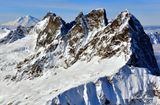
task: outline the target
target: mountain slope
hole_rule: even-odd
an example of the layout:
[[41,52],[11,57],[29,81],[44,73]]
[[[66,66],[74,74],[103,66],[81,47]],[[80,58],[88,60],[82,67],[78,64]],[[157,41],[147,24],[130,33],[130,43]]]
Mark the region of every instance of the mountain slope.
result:
[[16,40],[12,43],[0,45],[0,67],[1,67],[0,74],[0,104],[11,104],[15,105],[17,104],[40,105],[42,104],[47,105],[85,105],[122,104],[120,105],[133,104],[141,105],[150,104],[159,104],[159,77],[160,73],[149,38],[144,31],[142,26],[138,20],[133,15],[127,11],[121,12],[113,21],[109,23],[104,9],[96,9],[86,14],[80,13],[71,23],[67,23],[60,17],[53,13],[47,13],[47,15],[31,29],[28,35],[22,39]]
[[145,31],[149,37],[152,44],[159,44],[160,42],[160,27],[158,26],[146,26],[144,27]]
[[11,31],[7,34],[4,36],[0,38],[0,44],[3,44],[12,43],[17,40],[25,37],[25,34],[27,34],[27,29],[25,27],[19,26],[15,29],[16,30]]
[[[64,21],[59,17],[54,14],[50,14],[46,16],[45,20],[47,20],[46,26],[43,31],[41,31],[38,35],[36,46],[37,53],[28,58],[25,59],[25,61],[19,63],[17,67],[18,67],[17,77],[22,79],[24,75],[26,79],[27,78],[33,78],[43,74],[43,70],[48,69],[63,67],[64,68],[68,68],[78,61],[86,61],[88,62],[96,56],[102,59],[109,59],[115,57],[124,56],[124,60],[129,66],[144,67],[148,68],[152,74],[156,75],[160,75],[160,71],[159,71],[150,41],[149,37],[145,33],[142,26],[136,18],[131,14],[126,11],[122,12],[112,23],[107,25],[105,14],[105,10],[95,10],[84,16],[82,12],[76,19],[75,23],[72,27],[67,33],[66,30],[66,26]],[[89,18],[90,14],[91,14],[102,21],[97,21],[96,18]],[[95,25],[94,22],[98,22]]]
[[60,105],[58,104],[65,105],[113,105],[120,105],[118,104],[125,105],[151,105],[159,103],[160,101],[159,97],[160,95],[159,90],[160,92],[159,85],[159,80],[160,78],[149,74],[147,71],[147,69],[141,68],[124,66],[124,67],[120,69],[120,72],[116,74],[111,77],[103,77],[98,79],[93,82],[90,82],[70,89],[60,94],[52,100],[52,104],[50,105]]
[[151,43],[154,44],[159,44],[160,42],[160,33],[158,32],[154,32],[156,33],[148,33],[148,35],[150,38]]
[[[154,93],[160,90],[154,90],[159,86],[156,86],[158,82],[157,80],[151,81],[153,79],[149,79],[150,72],[155,75],[159,75],[159,69],[156,62],[151,44],[149,38],[144,32],[143,28],[140,24],[139,22],[134,16],[127,12],[122,12],[111,24],[106,27],[115,27],[112,29],[120,30],[125,33],[119,33],[114,35],[113,39],[118,36],[118,41],[122,42],[128,40],[127,43],[128,44],[130,43],[129,47],[123,44],[120,48],[128,49],[129,49],[130,56],[126,65],[122,67],[118,73],[114,75],[109,80],[104,77],[101,79],[99,79],[95,82],[88,83],[84,85],[81,85],[75,88],[70,89],[60,94],[55,98],[51,101],[53,105],[61,104],[65,105],[66,104],[75,105],[73,104],[80,105],[90,105],[88,104],[95,105],[100,105],[107,104],[105,105],[112,104],[110,105],[119,104],[126,105],[134,104],[139,105],[158,103],[153,101],[160,100],[157,98],[154,100],[154,97],[159,96],[159,93]],[[124,54],[128,54],[126,50]],[[73,94],[75,98],[72,100]],[[102,42],[101,39],[100,42]],[[125,24],[126,26],[123,25]]]
[[39,23],[39,19],[36,18],[31,16],[27,15],[28,16],[20,17],[17,19],[13,21],[2,24],[2,26],[14,27],[21,26],[19,25],[26,27],[34,26],[38,21]]

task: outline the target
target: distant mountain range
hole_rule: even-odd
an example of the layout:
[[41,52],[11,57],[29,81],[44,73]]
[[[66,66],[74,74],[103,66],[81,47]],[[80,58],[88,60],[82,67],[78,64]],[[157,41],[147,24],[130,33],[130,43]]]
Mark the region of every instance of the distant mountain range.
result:
[[21,17],[18,18],[18,19],[5,23],[1,24],[1,26],[8,27],[17,27],[21,25],[22,26],[27,27],[34,26],[38,21],[39,23],[39,19],[36,18],[32,16],[28,15],[27,16]]
[[144,26],[144,29],[147,30],[153,30],[160,29],[160,26],[157,26],[152,25],[148,26]]
[[160,32],[160,26],[144,26],[144,29],[146,33],[151,33]]
[[147,34],[150,38],[151,43],[154,44],[160,44],[160,26],[144,26],[144,29]]

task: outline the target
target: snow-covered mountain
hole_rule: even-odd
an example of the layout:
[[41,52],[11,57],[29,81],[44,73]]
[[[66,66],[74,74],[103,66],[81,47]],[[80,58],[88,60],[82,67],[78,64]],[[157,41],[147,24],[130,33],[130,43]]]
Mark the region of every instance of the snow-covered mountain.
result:
[[160,44],[160,32],[156,32],[152,33],[153,32],[149,33],[148,34],[148,35],[150,38],[151,43],[154,44]]
[[21,25],[22,26],[27,27],[34,26],[38,21],[39,23],[39,19],[36,18],[29,15],[22,17],[20,17],[17,19],[16,20],[5,23],[2,24],[2,26],[11,27],[17,27]]
[[159,97],[160,97],[159,79],[160,72],[149,37],[148,37],[139,21],[132,14],[127,11],[121,12],[112,22],[108,22],[105,9],[96,9],[86,14],[80,13],[71,23],[67,23],[60,17],[53,13],[47,13],[47,15],[31,29],[29,33],[22,38],[17,38],[20,40],[15,40],[11,43],[5,43],[0,46],[0,89],[0,104],[5,105],[5,104],[18,105],[16,104],[25,105],[23,104],[32,105],[121,105],[151,105],[160,103]]
[[159,44],[160,42],[160,26],[146,26],[144,27],[145,31],[150,38],[151,43],[154,44]]
[[3,44],[12,43],[17,40],[25,37],[25,36],[28,32],[27,33],[27,28],[20,26],[19,26],[14,30],[9,30],[5,29],[3,30],[7,30],[4,34],[0,35],[0,44]]
[[160,26],[144,26],[144,29],[146,33],[151,33],[160,32]]

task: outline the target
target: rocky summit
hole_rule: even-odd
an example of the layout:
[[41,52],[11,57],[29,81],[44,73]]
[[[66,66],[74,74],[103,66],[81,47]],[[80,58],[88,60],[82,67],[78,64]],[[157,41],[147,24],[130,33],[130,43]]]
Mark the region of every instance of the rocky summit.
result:
[[[0,48],[2,49],[0,52],[0,64],[1,70],[0,84],[5,87],[0,94],[6,94],[4,97],[0,98],[0,103],[11,105],[23,104],[32,105],[40,105],[43,103],[46,105],[151,105],[160,103],[159,96],[160,98],[159,79],[160,71],[156,60],[150,39],[144,30],[137,18],[126,10],[121,12],[114,20],[108,21],[107,15],[105,9],[95,9],[86,14],[80,12],[76,18],[68,24],[59,16],[54,13],[48,12],[44,18],[32,27],[28,28],[20,26],[15,30],[7,33],[8,34],[3,34],[4,38],[0,39]],[[10,91],[5,91],[5,89],[9,89],[12,87]],[[16,90],[15,94],[11,94]]]
[[[24,74],[19,76],[27,76],[27,78],[33,78],[42,74],[43,74],[43,70],[48,68],[50,69],[55,68],[62,67],[66,69],[71,66],[78,61],[85,61],[89,62],[93,58],[96,56],[101,57],[98,59],[108,59],[114,56],[119,56],[124,55],[124,58],[128,66],[145,67],[149,69],[151,73],[156,75],[160,75],[160,72],[157,65],[154,55],[151,43],[149,37],[145,33],[139,21],[131,14],[127,11],[124,11],[119,14],[115,20],[108,24],[106,13],[104,9],[97,10],[92,10],[89,14],[85,15],[81,12],[72,23],[72,26],[68,29],[67,25],[64,20],[60,17],[53,13],[47,13],[47,14],[42,21],[46,20],[46,24],[44,29],[38,33],[38,35],[35,49],[36,53],[27,58],[21,62],[17,66],[18,70],[17,74],[21,73]],[[25,74],[24,72],[25,69]]]

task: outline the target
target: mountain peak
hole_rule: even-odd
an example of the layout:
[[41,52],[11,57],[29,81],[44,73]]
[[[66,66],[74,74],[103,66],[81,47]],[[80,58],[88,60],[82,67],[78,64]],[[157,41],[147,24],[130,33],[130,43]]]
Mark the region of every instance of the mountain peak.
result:
[[42,32],[40,32],[37,39],[36,48],[43,47],[41,46],[45,47],[49,44],[51,44],[53,40],[55,40],[58,36],[63,35],[64,31],[63,29],[64,29],[66,23],[65,22],[61,17],[55,15],[57,14],[49,12],[47,14],[43,19],[43,20],[46,19],[47,19],[46,24],[46,26]]
[[[124,56],[123,61],[125,62],[124,65],[126,64],[130,66],[140,67],[144,67],[149,69],[152,74],[159,75],[160,73],[154,55],[153,51],[152,46],[148,37],[145,33],[139,21],[131,14],[127,11],[124,11],[119,14],[115,20],[109,25],[106,16],[105,10],[101,9],[93,10],[87,14],[80,13],[76,19],[77,19],[71,28],[66,32],[66,25],[64,21],[59,17],[52,13],[47,14],[45,19],[48,19],[46,27],[38,36],[37,41],[37,48],[42,47],[45,49],[36,53],[33,59],[28,60],[28,62],[32,61],[34,59],[35,62],[31,64],[29,63],[27,67],[32,67],[28,68],[29,72],[28,73],[32,72],[33,78],[37,71],[42,71],[45,66],[51,68],[56,67],[61,67],[68,68],[78,61],[88,61],[92,60],[96,55],[101,59],[110,59],[114,57],[119,57]],[[57,61],[53,61],[49,58],[57,59]]]
[[27,15],[24,17],[33,18],[33,16],[29,15]]
[[24,18],[33,19],[31,20],[37,19],[38,21],[38,19],[30,15],[27,15],[22,18]]
[[79,24],[79,23],[83,25],[85,27],[90,29],[88,30],[92,30],[104,27],[105,26],[109,23],[108,22],[105,9],[94,9],[96,10],[91,10],[88,14],[84,15],[83,12],[80,12],[78,16],[77,16],[75,20],[76,20],[77,24]]
[[56,17],[56,14],[50,11],[44,16],[43,20],[44,19],[48,17]]
[[93,25],[94,24],[98,26],[103,27],[107,25],[108,23],[107,15],[106,14],[106,10],[104,9],[97,9],[93,10],[86,15],[86,17],[89,19],[86,19],[90,22],[88,23]]
[[84,16],[83,12],[80,12],[76,18],[75,21],[77,22]]

